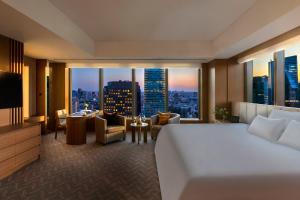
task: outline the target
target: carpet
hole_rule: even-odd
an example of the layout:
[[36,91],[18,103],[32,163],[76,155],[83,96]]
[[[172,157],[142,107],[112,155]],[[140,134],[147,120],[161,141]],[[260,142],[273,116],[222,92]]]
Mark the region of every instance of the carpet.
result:
[[141,143],[140,145],[131,143],[131,139],[128,134],[126,141],[112,143],[104,146],[95,143],[95,133],[89,133],[87,137],[87,145],[73,146],[65,144],[65,137],[63,133],[59,133],[58,139],[54,140],[54,134],[42,135],[41,155],[40,159],[13,174],[0,182],[0,199],[22,199],[27,200],[53,199],[57,200],[62,199],[82,199],[87,200],[91,199],[108,200],[157,200],[161,199],[159,184],[154,153],[154,142],[148,140],[148,144]]

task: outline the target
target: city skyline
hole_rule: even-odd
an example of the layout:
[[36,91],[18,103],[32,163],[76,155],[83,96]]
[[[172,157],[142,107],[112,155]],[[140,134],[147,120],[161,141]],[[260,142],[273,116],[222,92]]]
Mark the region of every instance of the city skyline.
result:
[[[253,76],[255,77],[268,76],[268,64],[269,62],[274,60],[273,58],[273,54],[266,54],[264,55],[259,57],[253,60]],[[290,48],[286,50],[285,51],[285,57],[288,57],[296,55],[297,57],[298,79],[298,83],[300,83],[300,53],[297,52],[300,52],[300,47],[293,47],[295,48]]]
[[[191,70],[186,70],[182,68],[169,68],[169,81],[168,83],[169,87],[169,91],[182,91],[197,92],[198,88],[198,84],[197,79],[198,79],[197,70],[199,69]],[[72,90],[77,90],[80,88],[86,91],[99,91],[99,68],[72,68]],[[104,71],[103,82],[105,87],[109,81],[114,81],[120,81],[118,80],[127,81],[131,81],[131,72],[130,68],[107,68],[102,71]],[[144,91],[144,68],[136,68],[136,80],[139,84],[142,92]]]
[[[284,64],[284,75],[285,93],[284,97],[285,105],[289,107],[300,107],[300,88],[298,64],[299,57],[297,55],[291,54],[291,56],[286,56]],[[268,64],[268,72],[266,75],[258,76],[253,76],[253,102],[256,103],[267,104],[274,105],[274,96],[275,76],[274,78],[275,72],[275,68],[274,61],[270,61]],[[254,70],[257,66],[257,60],[254,64]]]
[[[198,69],[169,69],[168,74],[169,80],[167,85],[166,80],[165,70],[160,68],[151,69],[147,68],[138,68],[135,70],[136,74],[136,87],[137,97],[136,114],[139,115],[141,113],[148,117],[160,111],[166,111],[179,113],[184,118],[195,118],[199,117],[198,96]],[[103,69],[103,99],[99,99],[99,90],[95,91],[88,91],[92,88],[83,84],[85,79],[88,84],[94,81],[96,85],[99,85],[99,69],[79,69],[74,71],[72,78],[73,87],[72,92],[72,111],[76,112],[83,109],[85,104],[89,105],[88,109],[99,109],[99,102],[103,102],[104,109],[108,112],[117,112],[125,116],[130,116],[132,112],[132,72],[129,68],[125,68],[121,69]],[[168,84],[168,94],[166,91],[166,87]],[[89,77],[94,77],[94,80],[93,80]],[[96,86],[94,89],[98,89]]]

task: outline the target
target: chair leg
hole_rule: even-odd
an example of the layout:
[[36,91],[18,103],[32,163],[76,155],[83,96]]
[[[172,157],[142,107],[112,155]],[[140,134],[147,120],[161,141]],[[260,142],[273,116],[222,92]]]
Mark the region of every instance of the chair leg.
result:
[[123,131],[123,136],[124,134],[123,138],[124,142],[126,139],[126,133],[127,132]]
[[57,126],[55,129],[55,139],[57,139]]

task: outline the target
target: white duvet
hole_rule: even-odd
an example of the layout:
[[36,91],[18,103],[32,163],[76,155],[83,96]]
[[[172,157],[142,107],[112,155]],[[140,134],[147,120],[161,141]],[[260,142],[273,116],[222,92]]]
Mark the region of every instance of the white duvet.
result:
[[179,125],[166,125],[159,134],[155,149],[156,160],[159,178],[162,197],[163,200],[191,199],[204,200],[295,200],[300,200],[300,151],[278,144],[272,143],[266,140],[253,135],[247,132],[248,125],[244,124],[211,124]]

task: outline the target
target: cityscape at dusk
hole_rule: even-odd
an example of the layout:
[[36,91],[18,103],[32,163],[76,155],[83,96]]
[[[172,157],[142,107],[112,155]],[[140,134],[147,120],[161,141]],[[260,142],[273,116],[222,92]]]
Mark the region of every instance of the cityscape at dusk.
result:
[[[197,70],[184,69],[180,68],[178,69],[169,69],[168,72],[169,76],[169,80],[168,84],[169,86],[169,90],[174,91],[174,90],[179,91],[192,91],[197,92],[198,85],[197,80],[198,76],[197,75]],[[99,89],[98,85],[99,85],[99,68],[74,68],[72,71],[72,90],[76,90],[80,88],[86,91],[98,91]],[[131,72],[130,68],[115,68],[113,69],[104,69],[104,85],[108,85],[106,84],[110,81],[117,80],[131,80]],[[134,71],[136,71],[136,80],[140,85],[142,91],[144,91],[144,68],[138,68]]]
[[[168,97],[168,110],[171,112],[175,112],[180,113],[183,118],[196,118],[199,116],[198,111],[198,80],[197,69],[168,69],[168,84],[169,88]],[[104,110],[111,112],[115,111],[127,116],[132,114],[132,103],[131,72],[131,68],[103,68],[104,100]],[[83,109],[86,102],[89,106],[89,109],[99,109],[99,68],[74,68],[72,71],[72,109],[74,113]],[[154,114],[158,111],[165,111],[165,94],[164,90],[165,86],[164,74],[162,75],[163,79],[155,81],[160,85],[159,88],[155,88],[154,79],[146,81],[145,78],[145,71],[151,72],[151,69],[138,68],[135,70],[136,78],[138,102],[137,114],[142,114],[148,117]],[[145,83],[148,83],[148,88],[150,84],[152,87],[145,92]],[[155,69],[158,70],[164,73],[164,69]],[[119,106],[113,107],[114,102]],[[114,94],[118,93],[118,99]],[[152,99],[156,96],[157,100]],[[156,93],[151,94],[154,90]]]
[[[270,55],[265,55],[253,60],[253,103],[267,104],[274,105],[274,94],[275,84],[274,86],[275,78],[275,64],[273,60],[273,54],[268,54]],[[297,53],[296,48],[293,48],[285,51],[285,62],[284,67],[285,79],[285,105],[291,107],[300,107],[300,76],[299,63],[300,55]]]

